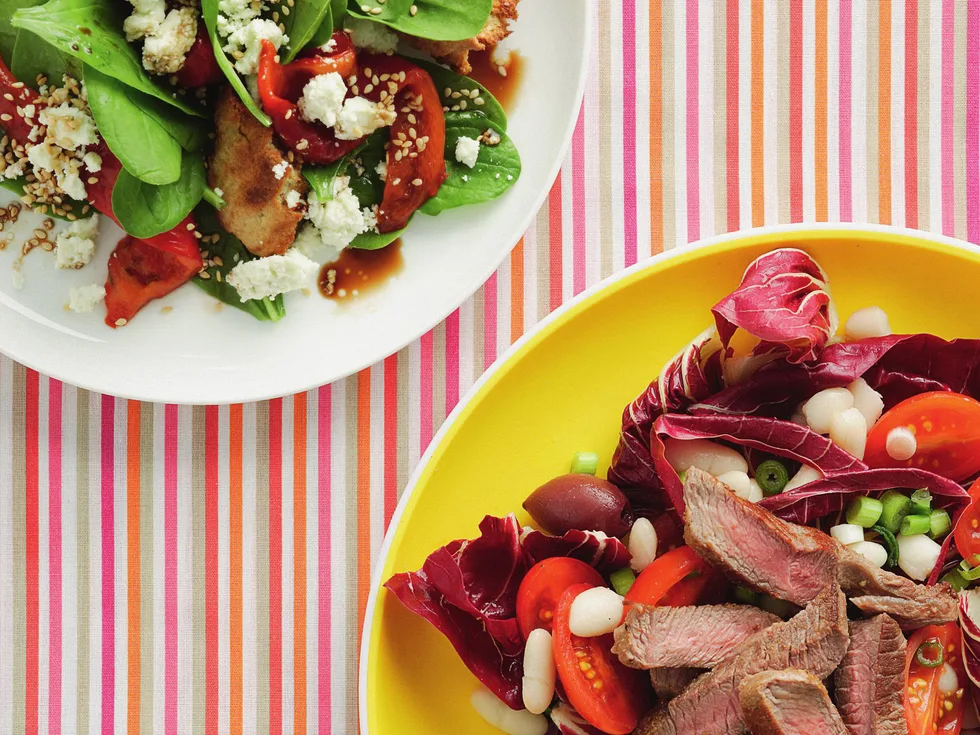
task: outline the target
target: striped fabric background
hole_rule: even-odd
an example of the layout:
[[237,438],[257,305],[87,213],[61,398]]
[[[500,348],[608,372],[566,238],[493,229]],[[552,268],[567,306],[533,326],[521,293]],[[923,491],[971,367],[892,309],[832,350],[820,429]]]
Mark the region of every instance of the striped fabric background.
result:
[[822,220],[892,223],[980,241],[980,3],[961,0],[598,1],[593,68],[568,160],[535,224],[484,288],[432,332],[398,354],[351,378],[306,394],[255,405],[189,408],[135,403],[76,390],[0,358],[0,734],[355,732],[357,638],[372,564],[401,489],[440,423],[482,371],[525,329],[588,285],[652,253],[714,234],[766,224]]

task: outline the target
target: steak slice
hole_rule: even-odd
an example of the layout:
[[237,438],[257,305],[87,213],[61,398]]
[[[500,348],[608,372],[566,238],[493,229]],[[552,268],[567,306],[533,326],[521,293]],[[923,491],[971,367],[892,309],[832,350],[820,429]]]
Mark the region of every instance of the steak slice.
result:
[[728,604],[707,606],[672,607],[632,606],[624,623],[614,631],[615,643],[612,650],[626,666],[641,669],[675,667],[712,668],[729,657],[734,650],[751,636],[779,621],[778,617],[755,607]]
[[665,702],[675,697],[685,690],[688,686],[705,671],[693,668],[656,668],[649,671],[651,683],[659,701]]
[[858,598],[858,607],[867,613],[887,612],[907,628],[957,620],[957,599],[955,591],[947,584],[925,586],[875,567],[862,557],[819,530],[786,522],[764,509],[738,497],[724,485],[708,474],[693,468],[687,472],[684,485],[685,515],[685,541],[704,559],[752,588],[798,605],[805,605],[829,584],[837,582],[848,596]]
[[835,583],[816,596],[806,609],[788,621],[774,624],[750,638],[725,662],[697,679],[682,693],[660,708],[647,715],[635,731],[635,735],[739,735],[745,731],[745,725],[739,701],[739,686],[746,677],[771,669],[799,668],[821,679],[831,674],[843,658],[848,642],[846,601],[839,587]]
[[766,671],[747,677],[739,686],[739,697],[745,723],[753,735],[848,735],[844,723],[821,681],[806,671],[795,669],[777,671]]
[[835,674],[835,694],[842,719],[851,735],[904,735],[906,728],[903,700],[906,642],[898,623],[883,614],[867,620],[851,621],[850,626],[850,644],[842,662]]

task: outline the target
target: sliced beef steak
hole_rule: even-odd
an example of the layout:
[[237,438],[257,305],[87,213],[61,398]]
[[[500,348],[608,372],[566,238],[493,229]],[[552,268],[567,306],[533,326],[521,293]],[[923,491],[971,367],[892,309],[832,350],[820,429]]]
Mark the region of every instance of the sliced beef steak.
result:
[[819,530],[786,522],[766,510],[735,496],[726,486],[702,471],[692,468],[687,472],[684,485],[685,513],[685,541],[707,561],[753,588],[798,605],[805,605],[829,584],[837,582],[862,610],[869,613],[887,612],[905,627],[913,628],[928,624],[954,621],[957,617],[956,593],[946,583],[928,587],[875,567]]
[[685,690],[694,680],[704,673],[703,670],[692,668],[656,668],[649,671],[650,679],[654,690],[660,702],[665,702],[675,697]]
[[712,668],[729,657],[734,650],[752,635],[778,622],[779,618],[772,614],[751,606],[728,605],[685,607],[659,607],[635,606],[630,609],[624,624],[614,631],[615,644],[612,650],[624,664],[633,668],[645,669],[672,667]]
[[885,614],[866,620],[850,622],[850,644],[842,662],[835,674],[835,694],[842,719],[851,735],[904,735],[906,728],[903,699],[905,656],[906,641],[898,624]]
[[740,703],[745,723],[753,735],[848,735],[844,724],[821,681],[808,672],[796,668],[778,671],[767,671],[750,676],[743,680],[739,688]]
[[774,669],[799,668],[821,678],[828,676],[837,668],[847,648],[848,639],[845,597],[835,583],[816,596],[806,609],[788,621],[775,624],[751,637],[725,662],[696,680],[682,693],[644,719],[636,730],[634,735],[739,735],[745,731],[745,725],[739,701],[739,685],[747,676]]

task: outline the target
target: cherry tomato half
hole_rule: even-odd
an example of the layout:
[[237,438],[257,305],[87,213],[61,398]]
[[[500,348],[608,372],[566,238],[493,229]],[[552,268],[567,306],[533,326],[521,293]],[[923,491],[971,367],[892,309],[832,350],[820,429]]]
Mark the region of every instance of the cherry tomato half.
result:
[[[710,567],[690,547],[682,546],[662,555],[640,573],[625,597],[628,602],[650,605],[683,606],[695,604],[709,578]],[[693,577],[693,581],[688,581],[687,577]]]
[[518,622],[522,635],[526,639],[532,630],[539,628],[552,632],[554,612],[559,598],[566,589],[573,585],[585,583],[592,587],[605,585],[604,579],[590,566],[579,560],[563,557],[554,557],[539,562],[530,569],[519,587],[516,601]]
[[[871,468],[894,467],[911,467],[925,469],[942,475],[956,482],[961,482],[980,472],[980,402],[961,394],[939,391],[920,394],[899,403],[881,417],[869,433],[864,460]],[[889,432],[898,427],[907,427],[915,436],[917,445],[915,453],[910,459],[902,461],[891,458],[886,451],[886,443]]]
[[[962,655],[962,634],[956,622],[942,625],[927,626],[916,631],[908,641],[906,652],[904,707],[909,735],[931,735],[935,733],[955,735],[961,731],[966,693],[970,690]],[[958,685],[952,693],[944,694],[939,687],[939,679],[950,666],[956,674]],[[938,656],[942,655],[942,664],[936,665]]]
[[634,730],[651,705],[651,690],[646,672],[626,667],[611,653],[613,634],[584,638],[572,635],[569,629],[569,616],[572,603],[580,593],[595,586],[587,583],[575,585],[566,589],[560,598],[555,613],[553,646],[558,674],[569,702],[590,724],[610,735],[626,735]]

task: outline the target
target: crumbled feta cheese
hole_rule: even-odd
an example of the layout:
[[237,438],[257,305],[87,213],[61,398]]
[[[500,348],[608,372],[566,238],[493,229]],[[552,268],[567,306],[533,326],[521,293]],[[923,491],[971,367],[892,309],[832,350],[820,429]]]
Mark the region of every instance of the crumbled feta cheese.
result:
[[105,298],[106,292],[105,288],[99,284],[94,283],[82,286],[71,287],[69,293],[69,307],[73,312],[80,313],[87,313],[93,311],[98,304]]
[[330,38],[327,42],[318,48],[326,54],[332,54],[337,46],[336,39]]
[[396,49],[398,44],[398,36],[388,27],[380,23],[356,18],[349,15],[345,21],[345,28],[349,33],[354,44],[358,48],[365,49],[374,53],[392,54]]
[[335,71],[313,77],[305,86],[298,102],[298,107],[302,118],[309,121],[319,121],[327,127],[332,127],[336,124],[337,114],[341,111],[347,91],[347,87],[341,75]]
[[457,161],[471,168],[475,166],[478,158],[480,147],[479,141],[475,139],[463,136],[457,139],[455,150],[455,157]]
[[19,178],[25,174],[26,168],[24,158],[12,164],[7,164],[2,173],[3,178],[10,180]]
[[128,42],[138,40],[153,33],[165,19],[166,13],[166,5],[165,0],[133,0],[134,12],[123,22],[123,29]]
[[236,51],[240,51],[243,55],[235,61],[234,67],[240,74],[247,75],[256,74],[258,67],[258,59],[263,40],[269,40],[277,50],[288,43],[288,38],[278,24],[268,19],[256,18],[234,31],[227,36],[227,43],[223,50],[232,54]]
[[94,173],[101,171],[102,167],[102,159],[100,155],[91,151],[85,154],[83,158],[83,162],[88,171]]
[[378,175],[381,181],[387,181],[387,162],[385,159],[381,159],[375,168],[375,171]]
[[322,239],[317,228],[311,222],[305,222],[298,230],[292,247],[302,253],[309,258],[322,263],[335,261],[340,253],[340,249],[325,244]]
[[248,91],[253,100],[260,103],[260,94],[258,86],[257,75],[253,74],[245,77],[245,84]]
[[362,215],[365,227],[365,231],[369,231],[378,232],[377,227],[377,205],[362,209]]
[[144,68],[156,74],[173,74],[179,71],[183,66],[187,55],[195,41],[197,33],[197,10],[189,7],[171,9],[165,19],[152,33],[147,35],[144,42],[142,58]]
[[76,200],[83,201],[87,199],[87,192],[84,184],[79,174],[79,167],[76,161],[73,160],[68,162],[67,166],[61,171],[56,171],[55,176],[59,186],[67,195]]
[[72,151],[78,148],[95,144],[98,139],[94,119],[84,111],[66,102],[55,107],[42,109],[38,116],[39,122],[47,127],[47,139],[62,149]]
[[96,240],[98,229],[98,214],[72,222],[68,229],[58,235],[56,239],[56,268],[63,269],[76,269],[82,267],[91,261],[96,248]]
[[307,217],[317,228],[324,244],[338,248],[344,248],[359,234],[366,232],[369,228],[356,195],[349,189],[349,178],[340,176],[334,182],[334,198],[321,202],[314,191],[309,195]]
[[301,193],[295,190],[289,190],[284,197],[288,208],[295,209],[300,203],[302,199]]
[[281,180],[285,175],[286,172],[289,168],[289,164],[285,159],[279,163],[275,165],[272,169],[277,180]]
[[295,248],[291,248],[283,255],[275,255],[239,263],[227,276],[227,280],[238,292],[240,299],[244,302],[249,300],[275,297],[280,294],[306,287],[311,279],[319,270],[319,265],[308,258]]
[[25,283],[25,279],[23,273],[18,269],[13,269],[11,276],[11,282],[12,286],[15,290],[19,290],[23,289]]
[[336,138],[342,140],[355,140],[367,135],[383,127],[390,126],[395,121],[395,114],[393,110],[362,97],[353,97],[345,100],[343,106],[336,119],[335,132]]
[[78,159],[64,157],[64,151],[47,139],[42,142],[28,148],[27,153],[28,160],[35,170],[46,170],[52,172],[61,190],[76,200],[83,201],[87,198],[87,193],[83,182],[79,175],[80,166]]

